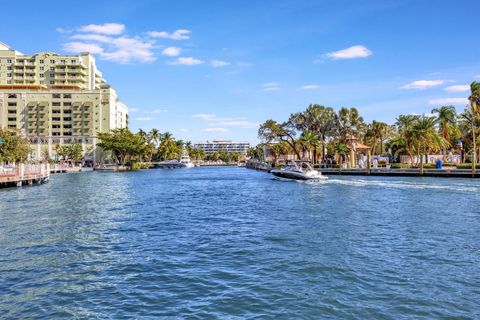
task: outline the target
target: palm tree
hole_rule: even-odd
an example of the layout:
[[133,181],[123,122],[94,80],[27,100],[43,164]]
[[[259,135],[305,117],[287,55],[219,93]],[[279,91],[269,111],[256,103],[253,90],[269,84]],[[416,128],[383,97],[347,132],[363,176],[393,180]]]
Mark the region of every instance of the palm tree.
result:
[[353,136],[358,135],[364,124],[364,120],[363,119],[356,108],[340,108],[338,115],[339,131],[341,142],[346,142],[349,137]]
[[471,94],[468,99],[470,103],[471,112],[474,119],[472,127],[473,150],[472,173],[474,176],[476,172],[477,149],[476,146],[476,138],[475,121],[480,115],[480,82],[473,81],[470,86],[471,88]]
[[[304,132],[299,140],[300,144],[303,146],[304,150],[308,150],[311,156],[311,149],[314,149],[314,156],[311,160],[313,165],[315,163],[316,149],[319,144],[319,139],[318,135],[308,130]],[[304,156],[305,158],[305,153]]]
[[[454,130],[456,126],[456,121],[457,115],[456,110],[454,106],[441,106],[443,107],[431,109],[432,114],[437,114],[437,119],[439,126],[440,133],[445,140],[451,142],[451,135]],[[443,153],[444,159],[446,156],[446,148],[444,148]]]
[[416,141],[417,147],[417,153],[420,157],[420,165],[421,175],[424,171],[423,166],[423,162],[424,156],[428,156],[428,149],[437,150],[443,148],[448,142],[440,135],[438,133],[436,129],[437,120],[433,117],[421,116],[413,123],[413,135]]
[[166,132],[165,133],[161,135],[161,140],[159,148],[159,151],[163,159],[166,160],[174,158],[178,155],[178,148],[177,143],[173,137],[172,133]]
[[405,150],[409,156],[411,164],[413,164],[413,160],[415,148],[415,140],[414,125],[416,121],[417,121],[419,117],[415,115],[400,115],[396,120],[395,125],[397,129],[397,145],[403,145]]
[[154,128],[150,131],[149,135],[152,142],[155,146],[156,147],[158,147],[158,143],[160,139],[160,134],[158,129]]

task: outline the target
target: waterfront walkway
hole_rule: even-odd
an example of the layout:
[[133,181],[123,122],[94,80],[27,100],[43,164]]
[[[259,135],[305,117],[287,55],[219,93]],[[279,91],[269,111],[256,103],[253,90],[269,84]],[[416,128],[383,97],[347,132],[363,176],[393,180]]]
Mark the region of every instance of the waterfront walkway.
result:
[[7,167],[0,167],[0,188],[11,187],[20,187],[24,185],[30,185],[43,183],[49,180],[50,172],[49,164],[19,164],[19,165]]

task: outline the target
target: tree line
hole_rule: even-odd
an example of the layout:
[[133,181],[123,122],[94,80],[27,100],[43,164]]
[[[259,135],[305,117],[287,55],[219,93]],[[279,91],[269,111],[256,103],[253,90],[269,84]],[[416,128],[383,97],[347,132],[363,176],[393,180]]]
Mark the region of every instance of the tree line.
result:
[[[480,82],[472,82],[471,87],[471,93],[469,97],[469,104],[462,112],[458,112],[454,106],[448,105],[432,109],[431,114],[425,115],[404,114],[397,117],[394,125],[375,120],[367,124],[356,108],[342,108],[337,112],[332,108],[317,104],[311,104],[302,112],[292,113],[286,121],[280,123],[274,120],[270,119],[261,124],[258,130],[258,138],[268,144],[275,161],[280,155],[293,154],[300,159],[313,155],[312,159],[315,163],[319,159],[324,162],[327,156],[337,154],[342,162],[349,153],[349,143],[354,139],[370,148],[372,155],[389,155],[395,157],[399,155],[408,155],[412,164],[416,158],[422,160],[424,155],[431,153],[443,153],[445,160],[448,153],[461,144],[464,156],[463,161],[474,162],[478,159],[478,150],[476,143],[480,126]],[[249,155],[261,158],[260,146],[249,150]]]
[[232,153],[228,153],[224,151],[215,152],[210,154],[205,154],[204,149],[195,148],[190,141],[176,140],[172,134],[168,132],[162,133],[157,129],[152,129],[149,133],[141,129],[136,133],[131,132],[127,127],[122,129],[115,129],[106,133],[99,133],[98,137],[100,141],[97,145],[105,151],[109,152],[115,162],[124,165],[139,162],[154,162],[180,158],[185,149],[192,160],[222,161],[227,162],[238,161],[240,158],[240,154],[236,152]]

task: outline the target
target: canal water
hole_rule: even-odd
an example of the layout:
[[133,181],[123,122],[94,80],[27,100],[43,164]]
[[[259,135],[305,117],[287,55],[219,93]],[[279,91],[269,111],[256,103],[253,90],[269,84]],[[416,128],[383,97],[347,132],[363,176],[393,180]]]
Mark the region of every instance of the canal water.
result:
[[153,170],[130,173],[108,173],[96,172],[54,175],[46,186],[0,190],[0,318],[22,318],[203,319],[480,319],[480,180],[431,178],[333,177],[322,183],[300,183],[274,180],[269,174],[236,167],[179,169],[177,170]]

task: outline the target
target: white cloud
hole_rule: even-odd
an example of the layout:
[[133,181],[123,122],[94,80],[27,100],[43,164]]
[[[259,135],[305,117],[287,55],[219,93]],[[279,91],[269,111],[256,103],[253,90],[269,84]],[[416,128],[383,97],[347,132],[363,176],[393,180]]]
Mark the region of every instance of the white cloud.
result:
[[321,64],[325,62],[325,60],[323,59],[316,59],[312,62],[315,64]]
[[311,90],[316,89],[320,87],[319,85],[312,84],[310,85],[305,85],[300,87],[301,90]]
[[189,130],[185,128],[181,128],[179,129],[178,130],[178,131],[183,132],[188,132]]
[[468,104],[468,99],[466,98],[441,98],[439,99],[433,99],[429,101],[429,104],[434,105],[464,105]]
[[213,128],[206,128],[200,131],[205,132],[228,132],[229,130],[225,128],[217,127]]
[[129,113],[134,113],[139,111],[139,109],[137,108],[130,108],[128,109]]
[[68,42],[70,43],[66,43],[63,47],[63,50],[67,52],[77,53],[84,52],[89,52],[93,54],[102,54],[103,52],[103,48],[96,44],[91,43],[75,42]]
[[325,56],[333,60],[349,59],[358,58],[365,58],[373,54],[369,49],[361,45],[357,45],[345,49],[328,53]]
[[189,33],[190,35],[191,31],[189,30],[183,29],[179,29],[171,33],[170,33],[163,31],[160,32],[156,31],[152,31],[147,33],[150,37],[155,38],[160,38],[178,40],[185,40],[190,39]]
[[480,73],[479,75],[475,75],[474,78],[479,79],[480,79]]
[[266,83],[262,84],[262,90],[265,91],[276,91],[280,90],[280,85],[278,83],[274,82],[268,82],[270,83]]
[[155,57],[153,51],[154,47],[153,43],[137,38],[124,36],[118,37],[110,37],[101,35],[89,34],[79,34],[71,36],[74,39],[78,39],[96,42],[97,43],[85,42],[69,42],[64,45],[64,50],[70,52],[89,52],[93,54],[98,54],[102,59],[121,63],[129,63],[134,61],[147,62],[151,62],[155,60]]
[[138,117],[136,118],[135,119],[135,120],[142,121],[151,121],[155,119],[151,117]]
[[435,87],[443,84],[447,81],[445,80],[417,80],[403,86],[399,88],[402,89],[415,89],[422,90]]
[[218,117],[213,114],[196,114],[191,117],[207,122],[211,126],[233,127],[248,128],[257,128],[259,125],[259,123],[249,121],[245,118],[241,117],[234,118],[222,117]]
[[201,120],[208,121],[216,117],[215,116],[214,114],[196,114],[191,117],[199,119]]
[[162,52],[162,54],[166,56],[175,57],[180,55],[182,51],[180,48],[174,47],[166,47]]
[[114,38],[108,36],[97,34],[76,34],[71,37],[73,39],[75,39],[88,41],[92,41],[104,43],[112,43],[114,40]]
[[468,85],[455,85],[447,87],[444,90],[448,92],[465,92],[470,91],[470,86]]
[[125,29],[125,25],[124,24],[114,23],[106,23],[104,24],[93,24],[82,26],[78,29],[79,31],[84,32],[89,32],[101,34],[112,35],[118,35],[123,33]]
[[189,66],[203,64],[204,62],[204,61],[191,57],[180,57],[176,59],[176,60],[168,62],[168,64],[173,65],[185,65]]
[[211,66],[215,68],[222,67],[230,65],[230,62],[219,60],[212,60],[210,63]]
[[168,110],[166,109],[155,109],[151,111],[150,114],[156,114],[168,112]]

